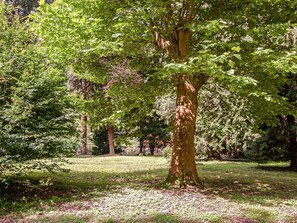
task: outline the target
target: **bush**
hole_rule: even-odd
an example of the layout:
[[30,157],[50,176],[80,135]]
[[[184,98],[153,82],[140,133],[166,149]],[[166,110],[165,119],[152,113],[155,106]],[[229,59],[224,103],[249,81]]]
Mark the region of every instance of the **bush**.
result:
[[121,150],[121,154],[123,155],[130,156],[134,156],[139,155],[139,148],[133,147],[127,147],[129,148],[124,148]]
[[98,129],[94,132],[94,136],[93,137],[95,146],[92,149],[92,154],[95,155],[99,155],[108,154],[109,152],[109,148],[107,140],[107,131],[104,127],[99,129]]
[[163,150],[163,155],[166,159],[171,160],[172,154],[172,147],[168,146],[166,146]]

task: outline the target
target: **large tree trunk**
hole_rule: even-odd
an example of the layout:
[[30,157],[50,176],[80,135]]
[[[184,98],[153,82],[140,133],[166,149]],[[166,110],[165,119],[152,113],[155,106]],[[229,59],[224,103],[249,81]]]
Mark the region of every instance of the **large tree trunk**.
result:
[[[196,123],[196,118],[198,103],[197,98],[199,90],[204,83],[205,82],[204,75],[200,74],[192,74],[185,73],[181,74],[176,74],[177,87],[176,90],[177,95],[176,104],[175,123],[174,128],[173,151],[172,158],[167,181],[177,183],[181,186],[192,185],[198,185],[198,176],[195,161],[195,152],[194,139]],[[176,62],[181,63],[187,62],[190,52],[191,33],[189,29],[185,28],[182,28],[173,30],[173,34],[167,38],[162,37],[159,33],[155,32],[154,35],[157,46],[162,49]],[[190,9],[189,15],[191,18],[192,13]]]
[[176,109],[175,118],[173,146],[173,151],[171,163],[167,180],[170,182],[177,182],[180,186],[193,185],[198,185],[198,176],[195,161],[195,153],[194,138],[196,123],[196,118],[198,103],[197,98],[199,89],[200,89],[203,83],[203,79],[199,78],[186,74],[180,74],[177,78],[178,83],[177,88],[177,92]]
[[[194,140],[198,102],[197,100],[198,92],[201,87],[205,82],[204,75],[200,74],[192,74],[185,73],[181,74],[176,74],[177,88],[176,87],[177,94],[175,120],[172,159],[167,181],[177,183],[181,186],[192,185],[198,185],[198,176],[195,161],[195,153]],[[159,32],[153,32],[155,39],[156,45],[168,55],[177,63],[186,63],[190,54],[191,33],[189,29],[182,26],[183,22],[181,22],[181,28],[175,29],[171,35],[167,37],[162,36]],[[188,10],[189,8],[187,19],[191,20],[192,14],[192,5],[188,5]]]
[[288,136],[289,144],[290,162],[290,168],[296,170],[297,170],[297,137],[296,128],[295,117],[291,115],[288,115],[287,118],[288,126],[287,126],[289,130],[289,138]]
[[82,155],[86,155],[87,153],[87,126],[86,124],[87,120],[87,116],[83,114],[81,116],[81,140],[82,138],[81,147],[81,153]]
[[109,155],[113,155],[111,156],[115,155],[115,151],[114,138],[114,130],[112,126],[110,124],[108,127],[108,137],[109,151]]

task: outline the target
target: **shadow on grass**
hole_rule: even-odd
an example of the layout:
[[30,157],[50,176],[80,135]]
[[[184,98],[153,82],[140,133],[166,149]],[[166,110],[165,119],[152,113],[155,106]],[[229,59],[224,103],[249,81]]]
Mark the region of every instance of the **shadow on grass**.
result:
[[274,166],[248,166],[242,169],[239,167],[238,169],[234,168],[226,170],[219,170],[213,171],[213,175],[209,173],[202,179],[206,188],[201,192],[207,195],[219,196],[225,198],[230,199],[234,202],[260,204],[268,206],[275,205],[274,201],[278,202],[282,201],[297,200],[297,180],[294,172],[290,171],[286,167]]
[[38,205],[39,202],[49,202],[49,204],[53,204],[68,201],[79,201],[85,199],[89,199],[94,196],[106,196],[109,194],[120,192],[123,187],[130,187],[134,189],[140,189],[144,190],[153,188],[160,184],[165,178],[161,173],[166,173],[168,169],[157,169],[145,171],[138,171],[123,173],[90,172],[80,172],[72,171],[68,173],[58,173],[54,174],[48,173],[34,173],[24,176],[16,176],[7,178],[3,181],[0,181],[0,216],[11,212],[24,211]]
[[[8,178],[6,183],[0,183],[0,216],[12,212],[25,211],[33,207],[38,207],[39,203],[46,202],[50,205],[54,205],[68,201],[78,201],[87,200],[93,197],[107,196],[113,193],[119,193],[123,188],[128,187],[141,190],[151,189],[162,190],[180,191],[179,189],[173,188],[169,188],[163,182],[167,174],[168,168],[162,168],[158,169],[141,171],[132,171],[124,173],[92,172],[84,172],[72,171],[68,173],[60,173],[56,174],[44,173],[33,173],[27,176]],[[204,165],[201,170],[201,173],[205,172],[205,175],[202,174],[201,178],[203,182],[197,189],[191,190],[184,190],[187,192],[203,194],[211,197],[215,197],[219,196],[237,202],[244,202],[261,203],[265,205],[271,205],[265,201],[265,197],[284,200],[297,200],[297,187],[295,181],[284,181],[280,176],[267,173],[267,177],[263,179],[263,173],[266,174],[261,168],[255,167],[243,169],[229,168],[226,175],[226,169],[224,170],[218,168],[208,167]]]
[[293,169],[288,166],[266,166],[260,165],[256,167],[256,169],[265,170],[263,171],[268,171],[277,172],[275,171],[282,172],[297,172],[297,169]]

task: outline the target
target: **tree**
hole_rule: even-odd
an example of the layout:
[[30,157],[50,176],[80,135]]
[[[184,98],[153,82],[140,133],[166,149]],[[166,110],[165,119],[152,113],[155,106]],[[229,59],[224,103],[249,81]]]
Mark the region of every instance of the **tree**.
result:
[[205,159],[240,158],[244,158],[243,150],[247,136],[255,133],[257,128],[254,116],[256,116],[249,111],[249,100],[245,97],[240,96],[235,92],[230,92],[223,84],[216,83],[212,80],[209,80],[207,85],[205,85],[202,89],[198,99],[201,102],[198,108],[198,117],[196,125],[196,151],[199,157]]
[[[137,137],[141,135],[138,126],[143,120],[145,116],[152,113],[154,103],[155,99],[154,95],[158,94],[159,89],[155,86],[155,82],[147,79],[142,73],[142,71],[133,70],[129,63],[129,59],[124,59],[120,61],[110,58],[105,64],[108,69],[104,72],[110,75],[103,87],[103,90],[97,93],[87,104],[86,109],[90,116],[90,123],[93,128],[98,129],[96,132],[100,133],[103,125],[107,129],[110,155],[114,155],[114,129],[118,129],[119,133],[116,140],[119,143],[130,137]],[[142,94],[142,92],[150,92],[150,94]]]
[[[290,161],[290,168],[297,171],[297,137],[296,118],[296,114],[288,114],[286,115],[277,115],[279,122],[273,126],[269,126],[262,122],[259,123],[261,131],[254,137],[248,140],[246,149],[245,153],[249,158],[258,162],[277,161]],[[297,98],[296,83],[296,75],[289,75],[291,76],[286,84],[279,89],[279,94],[280,94],[287,98],[289,102],[295,103]]]
[[154,155],[154,153],[156,146],[162,146],[158,144],[163,143],[169,140],[169,130],[168,125],[166,125],[164,120],[162,120],[160,116],[155,113],[154,113],[149,116],[143,116],[139,123],[139,128],[137,132],[139,132],[140,138],[140,153],[143,153],[143,146],[144,140],[148,140],[149,142],[149,146],[151,155]]
[[[82,103],[83,104],[87,100],[91,98],[96,92],[102,90],[102,86],[98,84],[92,82],[85,79],[80,79],[73,74],[69,70],[67,76],[67,80],[68,90],[72,93],[77,93],[81,95]],[[87,152],[87,140],[88,136],[87,125],[88,117],[85,113],[85,111],[82,111],[81,118],[81,154],[86,156]],[[80,108],[80,110],[85,110],[82,108]]]
[[107,132],[105,127],[101,127],[103,128],[97,128],[94,132],[93,136],[94,146],[92,149],[92,154],[95,155],[99,155],[108,154],[109,152],[109,147],[107,139],[108,137]]
[[[292,10],[297,5],[291,2],[267,1],[241,1],[187,0],[183,1],[173,0],[161,1],[157,0],[143,1],[113,1],[111,5],[109,1],[82,1],[76,2],[65,0],[44,8],[38,19],[39,23],[38,32],[42,37],[51,53],[72,64],[76,58],[81,57],[90,58],[91,55],[99,57],[110,55],[124,55],[136,60],[145,56],[149,59],[152,54],[160,56],[160,63],[156,65],[155,72],[151,78],[164,77],[167,81],[167,85],[175,86],[176,92],[176,103],[172,160],[167,180],[182,185],[195,184],[199,182],[194,157],[195,153],[194,142],[195,125],[198,105],[197,97],[200,89],[207,81],[208,77],[212,77],[217,81],[223,82],[232,90],[238,89],[242,94],[254,99],[252,105],[257,109],[263,100],[270,101],[272,105],[266,112],[262,111],[262,116],[273,116],[277,111],[288,112],[288,105],[282,97],[277,95],[277,87],[286,77],[285,73],[295,67],[292,55],[284,37],[288,32],[288,25],[296,19]],[[275,76],[279,76],[281,80],[276,80]]]
[[[23,173],[27,170],[37,169],[53,171],[60,169],[56,162],[63,160],[60,157],[74,153],[75,144],[72,140],[75,135],[74,117],[73,113],[71,100],[67,97],[67,92],[63,75],[64,70],[56,64],[49,63],[47,57],[42,52],[37,51],[36,38],[28,28],[29,24],[26,22],[21,22],[19,16],[12,13],[12,8],[0,2],[0,62],[1,66],[0,75],[0,108],[0,174],[9,171],[14,171],[18,173]],[[48,159],[53,162],[45,162],[44,159]]]

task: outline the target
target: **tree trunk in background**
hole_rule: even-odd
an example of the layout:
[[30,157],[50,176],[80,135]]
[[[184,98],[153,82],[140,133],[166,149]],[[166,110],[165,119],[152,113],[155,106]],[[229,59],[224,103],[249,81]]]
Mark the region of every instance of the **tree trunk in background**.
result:
[[[83,114],[81,116],[81,133],[82,137],[81,152],[82,155],[86,155],[87,153],[87,120],[87,115]],[[82,81],[81,84],[83,100],[86,100],[88,97],[88,84],[86,80],[84,79],[80,80]]]
[[81,153],[82,155],[86,155],[87,153],[87,126],[86,124],[87,120],[87,116],[83,114],[81,116],[81,136],[82,140],[81,147]]
[[108,137],[109,151],[109,155],[115,155],[115,151],[114,140],[114,131],[113,127],[109,125],[108,128]]
[[154,154],[155,147],[156,143],[155,144],[155,139],[153,138],[154,139],[150,139],[149,142],[150,155],[153,156]]
[[139,130],[142,135],[139,139],[139,145],[140,149],[139,154],[140,154],[144,153],[143,149],[144,145],[144,135],[143,137],[144,124],[142,120],[139,122]]
[[143,153],[144,139],[142,136],[139,140],[140,151],[139,152],[140,154]]
[[289,152],[291,157],[290,158],[290,168],[296,170],[297,170],[297,140],[296,125],[294,116],[290,115],[288,115],[287,118],[288,127],[289,131],[289,138],[288,136],[289,144]]

